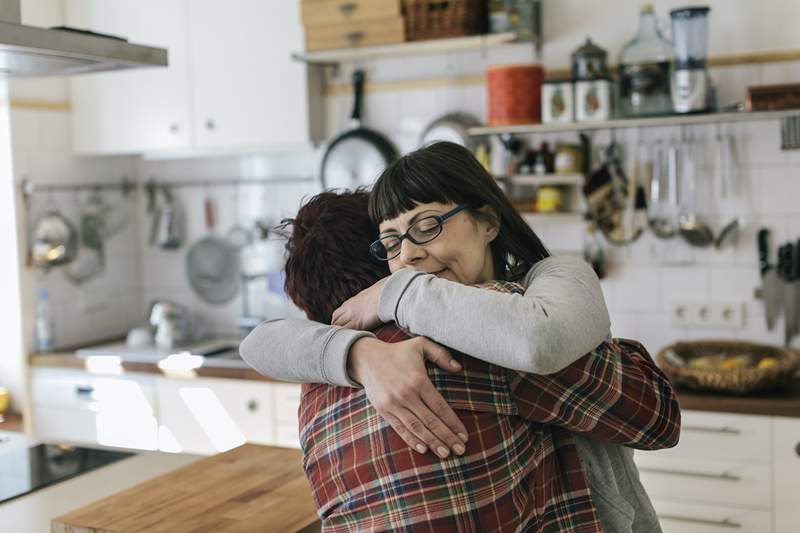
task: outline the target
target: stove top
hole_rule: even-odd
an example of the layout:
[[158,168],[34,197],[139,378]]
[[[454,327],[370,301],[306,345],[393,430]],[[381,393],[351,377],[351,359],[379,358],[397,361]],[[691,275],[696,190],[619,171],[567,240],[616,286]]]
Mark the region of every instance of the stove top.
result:
[[0,503],[2,503],[117,461],[134,455],[133,453],[109,450],[59,445],[41,444],[30,447],[23,447],[0,452]]

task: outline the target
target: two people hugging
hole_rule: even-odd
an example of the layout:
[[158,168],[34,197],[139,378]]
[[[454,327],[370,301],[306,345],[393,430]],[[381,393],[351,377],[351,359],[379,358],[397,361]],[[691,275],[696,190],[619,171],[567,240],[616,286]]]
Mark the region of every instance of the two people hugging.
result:
[[465,147],[443,142],[407,154],[388,166],[370,192],[323,193],[309,200],[287,224],[286,290],[308,318],[263,322],[241,343],[241,356],[263,375],[304,383],[299,416],[304,465],[325,531],[521,531],[640,532],[661,531],[633,460],[633,449],[650,450],[674,447],[680,435],[680,411],[672,386],[638,341],[611,338],[609,318],[599,282],[591,268],[577,257],[552,257],[485,170]]

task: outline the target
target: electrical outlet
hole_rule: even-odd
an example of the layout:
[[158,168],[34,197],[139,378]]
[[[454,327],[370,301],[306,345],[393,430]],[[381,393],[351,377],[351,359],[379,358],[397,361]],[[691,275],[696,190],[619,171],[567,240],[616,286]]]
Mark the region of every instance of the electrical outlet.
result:
[[743,327],[746,310],[745,304],[741,302],[673,302],[672,307],[672,326],[677,327],[722,328],[738,329]]

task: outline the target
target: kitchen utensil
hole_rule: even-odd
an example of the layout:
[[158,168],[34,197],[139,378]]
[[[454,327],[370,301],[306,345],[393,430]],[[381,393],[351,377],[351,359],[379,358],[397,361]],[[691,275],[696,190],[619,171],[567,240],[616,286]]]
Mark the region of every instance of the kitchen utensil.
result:
[[794,261],[792,265],[792,273],[794,280],[794,292],[793,301],[795,306],[796,318],[794,328],[795,336],[800,332],[800,238],[796,242],[794,249]]
[[478,138],[469,135],[468,128],[480,126],[481,122],[473,116],[467,113],[456,112],[446,114],[436,119],[427,126],[423,132],[420,139],[420,147],[424,147],[438,141],[449,141],[467,147],[469,150],[474,152],[477,146]]
[[187,255],[186,267],[190,285],[197,295],[205,301],[215,305],[220,305],[226,303],[235,297],[239,289],[240,261],[239,250],[226,241],[214,236],[214,213],[211,199],[207,196],[204,202],[204,210],[208,235],[193,244]]
[[32,251],[33,264],[46,270],[52,267],[68,264],[76,257],[78,249],[78,234],[73,224],[62,215],[59,210],[55,209],[48,212],[38,220],[34,229]]
[[797,332],[796,326],[797,322],[797,306],[795,288],[795,267],[794,267],[796,252],[792,243],[787,243],[779,249],[778,271],[783,281],[785,318],[785,345],[788,347],[792,339]]
[[717,149],[716,166],[718,170],[720,189],[720,201],[727,211],[734,211],[734,216],[722,226],[715,240],[714,244],[717,249],[721,249],[735,243],[744,225],[743,207],[739,201],[741,190],[736,167],[733,163],[732,136],[719,134],[717,138]]
[[156,236],[156,244],[163,249],[173,250],[181,247],[183,243],[184,223],[183,213],[179,206],[175,201],[173,194],[168,186],[164,185],[160,187],[164,200],[164,204],[158,208],[158,218]]
[[397,150],[389,139],[377,131],[362,126],[361,113],[365,75],[363,70],[356,70],[353,74],[354,98],[354,107],[351,120],[350,128],[341,133],[330,142],[322,158],[321,171],[321,180],[323,189],[355,189],[361,186],[370,187],[383,169],[398,156]]
[[668,239],[675,237],[677,233],[675,221],[675,209],[677,204],[678,162],[677,146],[670,146],[665,150],[660,140],[654,146],[652,154],[652,178],[650,184],[649,223],[651,229],[657,238]]
[[682,149],[683,154],[681,170],[683,175],[686,194],[681,194],[682,212],[679,218],[679,233],[690,245],[698,247],[708,247],[714,242],[714,237],[710,227],[698,216],[696,205],[695,169],[694,165],[693,148],[690,143],[685,143]]
[[769,262],[770,230],[767,228],[763,228],[758,231],[757,240],[759,260],[759,264],[762,280],[762,297],[765,307],[765,315],[768,329],[772,331],[778,316],[780,312],[783,298],[781,287],[781,282],[777,271]]
[[101,200],[98,199],[99,192],[95,190],[85,203],[79,205],[80,216],[78,253],[76,259],[64,268],[64,275],[70,281],[78,285],[85,283],[101,274],[105,268],[105,260],[104,249],[105,245],[104,228],[106,214]]
[[187,341],[189,334],[189,324],[190,314],[188,309],[181,305],[171,301],[162,299],[154,301],[151,305],[149,316],[150,325],[156,328],[154,339],[155,346],[160,349],[171,349]]

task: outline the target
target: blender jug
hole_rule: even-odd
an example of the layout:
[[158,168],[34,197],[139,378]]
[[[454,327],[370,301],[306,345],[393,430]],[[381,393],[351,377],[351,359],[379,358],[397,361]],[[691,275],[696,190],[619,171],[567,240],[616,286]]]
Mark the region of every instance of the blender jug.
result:
[[680,8],[671,11],[673,45],[675,54],[675,67],[672,78],[672,87],[673,108],[675,112],[680,113],[708,111],[708,78],[706,70],[706,61],[708,41],[708,14],[711,8],[703,6]]

